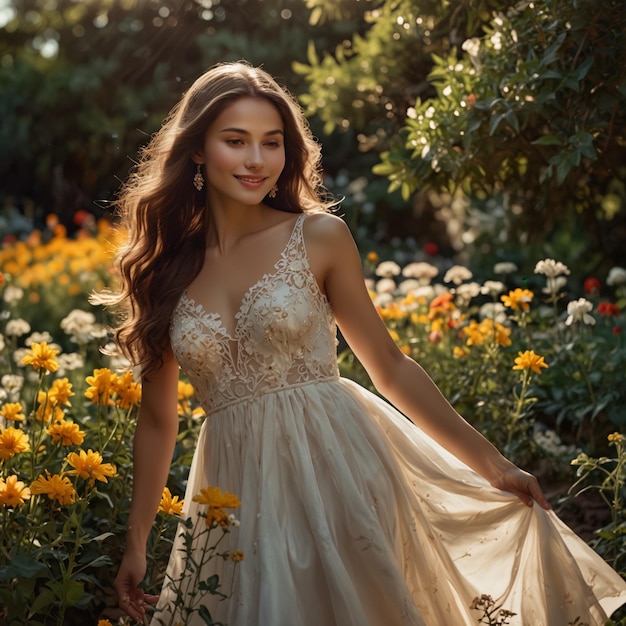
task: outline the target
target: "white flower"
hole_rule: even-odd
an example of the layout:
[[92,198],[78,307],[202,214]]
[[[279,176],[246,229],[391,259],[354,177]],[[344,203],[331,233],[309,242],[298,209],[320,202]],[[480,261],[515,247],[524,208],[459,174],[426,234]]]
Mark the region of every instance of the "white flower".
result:
[[547,277],[547,287],[542,288],[542,292],[551,295],[555,295],[567,284],[567,279],[563,276],[559,276],[555,277]]
[[396,284],[394,280],[390,278],[383,278],[377,282],[375,289],[378,294],[389,294],[396,290]]
[[519,267],[515,263],[511,262],[500,262],[495,264],[493,270],[495,274],[504,275],[511,274],[517,271]]
[[485,295],[489,295],[493,297],[498,295],[506,290],[506,285],[499,281],[487,280],[482,286],[480,292]]
[[4,291],[3,298],[6,303],[10,305],[15,303],[19,301],[23,297],[24,293],[22,289],[9,284]]
[[5,343],[4,337],[1,334],[0,336],[0,351],[1,353],[4,349],[6,344]]
[[25,345],[30,346],[34,343],[40,343],[45,342],[51,345],[53,341],[52,335],[47,331],[41,332],[33,332],[25,341]]
[[490,319],[496,322],[503,324],[507,321],[506,307],[500,302],[487,302],[480,307],[479,312],[480,319]]
[[24,377],[20,375],[7,374],[2,377],[0,382],[2,387],[6,392],[11,401],[17,401],[20,392],[23,386],[24,382]]
[[403,281],[398,285],[398,289],[402,295],[406,295],[409,293],[414,291],[420,287],[419,281],[414,279],[408,279]]
[[608,286],[617,286],[626,284],[626,269],[616,266],[611,269],[606,280]]
[[470,56],[474,57],[478,56],[481,42],[479,38],[474,37],[464,41],[462,45],[462,49],[467,52]]
[[12,337],[19,337],[26,334],[30,332],[31,328],[29,323],[25,319],[17,318],[19,319],[9,320],[7,323],[5,330],[5,335]]
[[376,296],[373,300],[374,305],[381,308],[386,306],[393,301],[393,296],[389,293],[383,293]]
[[393,276],[398,276],[401,272],[401,268],[396,262],[392,261],[383,261],[376,267],[375,273],[377,276],[389,278]]
[[549,258],[538,262],[535,267],[534,273],[539,274],[543,274],[550,278],[554,278],[563,274],[568,275],[571,273],[568,267],[562,263]]
[[436,267],[429,263],[425,262],[415,262],[409,264],[403,268],[402,273],[403,277],[418,279],[421,283],[424,279],[427,283],[431,279],[438,275],[439,271]]
[[63,376],[66,372],[80,369],[80,368],[85,366],[85,359],[81,355],[76,352],[71,352],[68,354],[60,354],[57,357],[57,362],[59,365],[59,370],[58,375]]
[[429,285],[422,285],[416,289],[412,291],[412,295],[417,299],[423,298],[427,300],[433,299],[435,295],[435,290],[433,286]]
[[582,321],[584,324],[593,325],[597,322],[589,313],[593,308],[593,304],[584,298],[569,302],[567,309],[568,316],[565,322],[568,326],[577,321]]
[[472,298],[473,298],[480,294],[480,286],[477,282],[472,282],[459,285],[455,290],[456,299],[458,304],[463,305],[468,305]]
[[67,335],[70,335],[73,342],[85,345],[95,338],[104,337],[107,331],[100,325],[95,323],[95,317],[93,313],[74,308],[60,323],[61,327]]
[[26,366],[22,362],[23,357],[30,351],[26,348],[19,348],[13,351],[13,358],[16,365],[21,368],[23,368]]
[[444,282],[452,282],[456,285],[460,285],[463,281],[471,279],[473,275],[471,271],[467,268],[463,266],[459,265],[454,265],[447,271],[444,277]]

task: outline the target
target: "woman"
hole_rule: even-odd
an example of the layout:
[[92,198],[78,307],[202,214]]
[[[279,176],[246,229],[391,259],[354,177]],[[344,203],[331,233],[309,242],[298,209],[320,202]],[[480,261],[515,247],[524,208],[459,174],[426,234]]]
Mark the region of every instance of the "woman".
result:
[[[146,149],[137,169],[126,184],[118,204],[129,239],[119,258],[121,289],[106,300],[126,312],[117,332],[118,343],[142,370],[143,396],[134,442],[134,482],[126,548],[116,581],[121,606],[132,618],[145,621],[146,603],[155,602],[138,588],[146,572],[146,542],[167,476],[178,427],[177,392],[179,365],[184,369],[207,413],[189,477],[185,514],[194,519],[202,507],[191,498],[211,484],[240,497],[240,526],[228,534],[226,547],[242,549],[246,559],[234,571],[231,597],[223,602],[189,581],[177,602],[200,601],[213,619],[234,626],[394,626],[399,625],[458,626],[476,623],[472,600],[484,593],[518,616],[510,624],[563,626],[577,619],[599,626],[626,599],[626,587],[620,577],[555,517],[535,478],[509,462],[453,409],[419,365],[399,351],[373,307],[363,281],[360,258],[346,226],[320,198],[319,150],[295,101],[265,72],[242,63],[218,65],[197,79]],[[335,321],[378,389],[399,411],[353,382],[338,377]],[[178,623],[171,580],[186,580],[182,534],[175,545],[153,624]],[[232,564],[221,562],[202,572],[202,579],[215,572],[228,581]],[[184,623],[205,624],[199,613]]]

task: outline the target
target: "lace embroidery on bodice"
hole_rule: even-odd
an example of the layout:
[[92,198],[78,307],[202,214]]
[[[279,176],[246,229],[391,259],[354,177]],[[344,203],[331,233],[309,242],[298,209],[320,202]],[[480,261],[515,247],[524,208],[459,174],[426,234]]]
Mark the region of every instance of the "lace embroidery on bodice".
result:
[[338,377],[336,353],[336,325],[329,303],[319,287],[308,263],[302,228],[306,213],[297,218],[289,240],[272,272],[265,275],[247,290],[235,318],[236,325],[231,337],[219,314],[209,312],[184,292],[173,313],[170,329],[172,347],[178,362],[189,378],[204,409],[209,414],[236,402],[278,390]]

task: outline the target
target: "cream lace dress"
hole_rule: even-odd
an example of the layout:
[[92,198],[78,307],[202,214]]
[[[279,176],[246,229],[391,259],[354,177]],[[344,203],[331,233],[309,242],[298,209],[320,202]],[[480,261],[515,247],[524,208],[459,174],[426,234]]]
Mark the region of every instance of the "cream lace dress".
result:
[[[337,373],[336,328],[331,309],[310,271],[302,231],[306,215],[301,215],[274,270],[248,289],[236,317],[236,327],[231,336],[222,320],[183,294],[171,321],[171,340],[178,362],[189,377],[207,413],[191,468],[185,501],[186,515],[197,518],[199,506],[191,498],[210,484],[236,494],[243,504],[236,512],[241,526],[226,536],[221,548],[243,550],[246,559],[237,565],[220,559],[202,572],[202,580],[217,572],[230,598],[223,600],[203,590],[194,577],[183,575],[183,598],[198,598],[216,621],[233,626],[466,626],[477,624],[480,613],[470,608],[474,598],[486,593],[515,615],[511,626],[566,626],[580,616],[580,623],[601,626],[608,615],[626,601],[626,586],[619,576],[553,514],[535,506],[529,509],[514,496],[495,489],[422,432],[386,402]],[[199,614],[184,621],[173,609],[172,580],[180,580],[186,564],[182,535],[174,545],[154,624],[205,625]]]

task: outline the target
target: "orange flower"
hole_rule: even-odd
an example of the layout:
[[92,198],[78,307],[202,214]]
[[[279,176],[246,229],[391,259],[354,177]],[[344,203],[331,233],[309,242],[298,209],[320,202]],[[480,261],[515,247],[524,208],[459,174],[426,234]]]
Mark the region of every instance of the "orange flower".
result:
[[162,512],[168,515],[182,515],[183,509],[184,501],[180,500],[178,496],[172,496],[169,488],[165,487],[161,499],[158,509],[158,511]]
[[530,303],[534,296],[533,292],[527,289],[516,288],[515,290],[510,291],[508,295],[502,295],[501,299],[505,306],[515,310],[521,309],[523,311],[527,312],[530,308]]
[[59,420],[50,426],[47,430],[48,433],[51,437],[53,443],[59,443],[63,446],[80,445],[84,442],[85,433],[81,431],[78,425],[68,420]]
[[92,401],[92,403],[104,406],[108,406],[112,403],[110,396],[116,391],[115,386],[117,375],[107,368],[94,369],[93,375],[86,377],[86,381],[90,386],[85,392],[84,396]]
[[55,372],[59,366],[55,358],[58,353],[59,355],[59,350],[49,347],[45,341],[40,343],[33,343],[26,355],[22,358],[22,363],[26,365],[32,365],[35,370],[46,370],[49,372]]
[[77,494],[70,480],[65,476],[61,476],[57,474],[51,475],[46,472],[47,476],[40,475],[31,485],[31,494],[36,495],[45,494],[51,500],[56,501],[63,505],[71,504],[75,502]]
[[4,480],[0,477],[0,505],[14,507],[22,504],[31,497],[31,493],[30,489],[26,487],[22,481],[19,481],[17,476],[11,475]]
[[515,364],[512,369],[515,370],[531,370],[537,374],[541,374],[541,368],[546,368],[550,366],[544,362],[544,357],[536,354],[531,350],[523,352],[519,352],[515,360]]
[[6,459],[11,458],[17,454],[30,450],[30,446],[27,435],[20,429],[10,427],[0,432],[0,459]]
[[0,410],[0,414],[5,420],[12,421],[23,421],[25,417],[21,403],[17,402],[15,403],[5,403]]
[[100,453],[92,451],[90,448],[87,453],[81,449],[78,453],[72,452],[67,457],[67,462],[75,469],[67,472],[69,474],[75,474],[92,483],[96,481],[107,482],[107,477],[111,477],[115,475],[116,469],[114,465],[107,463],[103,463],[103,459]]
[[121,408],[126,409],[139,405],[141,399],[142,393],[140,384],[134,381],[132,371],[128,371],[112,380],[112,384],[114,391],[117,395],[116,405]]
[[223,508],[238,508],[241,504],[240,500],[233,494],[229,492],[224,492],[218,487],[210,486],[205,489],[201,489],[200,494],[193,496],[193,501],[208,506],[206,517],[206,522],[208,526],[214,523],[223,523],[227,520],[228,516]]

